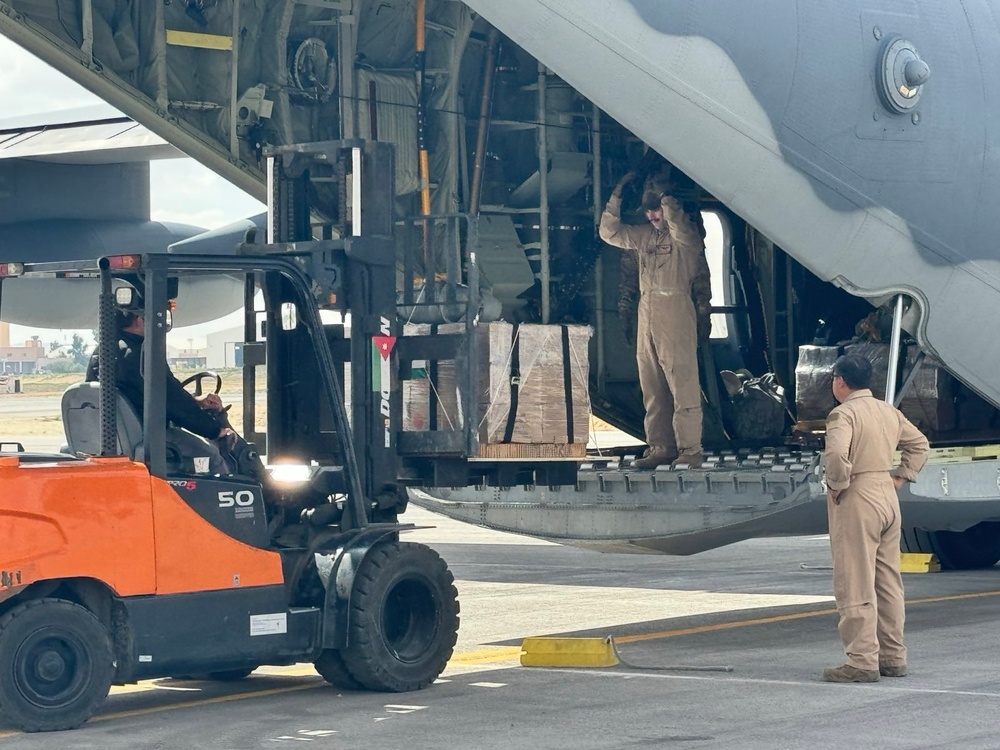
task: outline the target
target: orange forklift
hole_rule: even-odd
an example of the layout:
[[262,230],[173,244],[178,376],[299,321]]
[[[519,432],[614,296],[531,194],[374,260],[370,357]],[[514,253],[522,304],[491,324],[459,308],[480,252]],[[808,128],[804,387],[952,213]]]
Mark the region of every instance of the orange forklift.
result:
[[[58,454],[30,453],[11,443],[0,445],[0,723],[30,732],[76,728],[95,713],[113,685],[169,676],[205,675],[217,679],[241,679],[258,666],[312,662],[323,679],[344,688],[407,692],[430,685],[444,669],[456,643],[459,607],[452,574],[435,551],[399,538],[411,526],[396,521],[406,504],[396,440],[401,414],[398,334],[391,146],[367,142],[334,142],[276,149],[269,157],[271,210],[268,244],[254,244],[252,236],[226,254],[165,253],[53,264],[0,263],[0,289],[41,279],[94,290],[99,309],[99,381],[68,388],[62,403],[67,446]],[[164,391],[171,303],[191,282],[211,276],[243,284],[245,336],[239,347],[243,376],[243,432],[250,442],[223,446],[235,467],[231,474],[209,474],[198,457],[182,456],[169,444]],[[144,396],[140,415],[119,392],[114,374],[118,341],[114,312],[142,298],[146,328],[143,353]],[[310,203],[325,192],[338,221],[318,230]],[[255,457],[253,445],[269,458],[267,470]]]

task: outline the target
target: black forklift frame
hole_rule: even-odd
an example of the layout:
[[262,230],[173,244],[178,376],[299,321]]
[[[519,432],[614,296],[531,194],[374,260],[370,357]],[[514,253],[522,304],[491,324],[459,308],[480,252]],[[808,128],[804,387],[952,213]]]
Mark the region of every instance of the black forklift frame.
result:
[[[287,257],[184,255],[178,254],[148,254],[141,256],[140,267],[125,274],[115,274],[107,257],[99,262],[102,288],[100,318],[102,343],[109,341],[111,346],[101,345],[99,352],[99,365],[101,373],[114,373],[116,335],[114,331],[114,298],[110,291],[114,276],[129,277],[140,273],[144,290],[146,327],[143,363],[144,393],[144,460],[152,476],[167,478],[166,443],[166,401],[164,384],[167,376],[166,335],[168,331],[167,312],[169,308],[168,277],[192,273],[242,274],[246,276],[274,272],[279,273],[290,282],[298,297],[298,312],[314,347],[319,375],[323,379],[324,393],[332,412],[335,429],[342,443],[343,467],[348,491],[342,531],[366,526],[367,518],[364,485],[359,469],[356,450],[363,447],[355,444],[348,419],[335,363],[323,333],[323,324],[316,306],[310,295],[311,281],[299,263],[305,254],[299,252]],[[114,377],[101,377],[102,416],[102,447],[107,455],[117,453],[117,429],[114,415],[117,402],[117,387]]]
[[[343,140],[266,148],[269,210],[268,242],[276,249],[283,242],[307,243],[313,236],[340,237],[351,255],[351,243],[363,240],[372,244],[361,256],[370,264],[377,255],[385,259],[392,271],[384,285],[372,285],[363,272],[345,280],[345,286],[355,300],[359,299],[359,285],[368,285],[372,308],[382,310],[377,318],[359,320],[353,313],[348,357],[335,347],[335,360],[352,363],[353,374],[368,356],[371,337],[381,335],[394,339],[389,361],[393,382],[381,401],[390,430],[382,442],[392,452],[379,454],[380,436],[366,432],[363,442],[370,446],[369,458],[378,468],[362,467],[362,476],[371,477],[395,469],[399,486],[466,486],[472,484],[576,484],[577,462],[561,460],[522,462],[480,457],[480,370],[479,329],[481,307],[478,216],[464,213],[422,214],[398,218],[392,149],[390,144],[360,140]],[[428,387],[427,428],[403,429],[402,384],[413,376],[414,362],[426,363]],[[438,423],[438,362],[449,362],[455,372],[455,414],[446,425]],[[352,378],[352,414],[357,425],[360,411],[379,412],[379,398],[369,402]],[[418,333],[409,328],[410,321],[423,327]],[[375,485],[365,489],[377,494],[381,488]],[[378,425],[377,417],[367,424]]]

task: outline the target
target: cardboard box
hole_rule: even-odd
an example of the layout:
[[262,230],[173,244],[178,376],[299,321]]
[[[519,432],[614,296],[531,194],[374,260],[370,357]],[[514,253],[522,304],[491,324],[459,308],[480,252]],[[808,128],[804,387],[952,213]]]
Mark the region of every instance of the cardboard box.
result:
[[[500,321],[482,324],[477,328],[479,370],[475,409],[481,456],[496,458],[533,458],[583,456],[589,439],[589,327],[574,325],[511,324]],[[432,379],[432,364],[427,362],[413,362],[413,379],[403,381],[404,431],[432,430],[432,400],[435,404],[436,429],[463,429],[460,393],[461,384],[456,382],[456,362],[439,361]],[[407,325],[405,335],[427,335],[431,326]],[[463,333],[464,324],[438,325],[439,333]],[[531,450],[512,446],[538,446]]]

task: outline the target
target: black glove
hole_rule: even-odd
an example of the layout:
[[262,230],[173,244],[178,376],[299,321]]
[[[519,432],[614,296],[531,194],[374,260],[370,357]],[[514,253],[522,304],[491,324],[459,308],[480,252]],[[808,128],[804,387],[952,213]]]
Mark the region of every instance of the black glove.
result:
[[666,194],[671,196],[673,188],[671,178],[671,171],[669,167],[666,167],[658,173],[649,177],[646,182],[646,190],[653,192],[658,195]]
[[625,187],[627,185],[635,179],[636,175],[635,171],[630,171],[623,176],[616,185],[613,191],[613,195],[620,198]]

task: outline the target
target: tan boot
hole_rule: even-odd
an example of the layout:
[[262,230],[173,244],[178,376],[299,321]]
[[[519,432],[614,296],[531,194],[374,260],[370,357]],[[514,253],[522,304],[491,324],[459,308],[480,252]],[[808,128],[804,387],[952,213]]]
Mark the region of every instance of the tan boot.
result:
[[677,469],[685,468],[688,469],[696,469],[701,468],[703,461],[703,455],[701,451],[694,452],[684,451],[672,463],[673,467]]
[[907,674],[907,668],[906,664],[898,665],[879,664],[879,675],[886,677],[905,677]]
[[676,458],[676,453],[671,453],[665,450],[659,449],[649,449],[645,453],[643,457],[635,460],[632,464],[633,467],[642,470],[650,470],[662,465],[670,465],[672,461]]
[[822,676],[823,680],[828,682],[843,683],[871,683],[879,681],[880,674],[878,670],[865,670],[857,668],[849,664],[845,664],[838,667],[824,669]]

